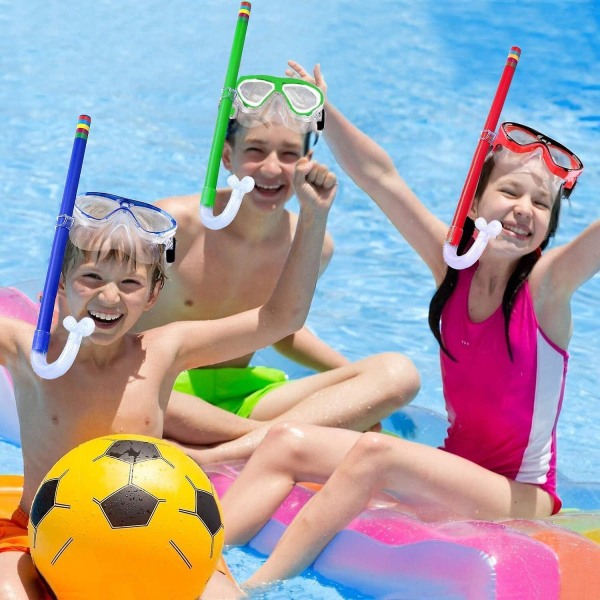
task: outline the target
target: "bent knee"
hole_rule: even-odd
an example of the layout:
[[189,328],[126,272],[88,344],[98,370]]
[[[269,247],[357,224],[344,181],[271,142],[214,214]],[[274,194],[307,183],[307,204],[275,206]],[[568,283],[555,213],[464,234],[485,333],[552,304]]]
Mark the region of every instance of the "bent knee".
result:
[[352,448],[348,456],[352,455],[351,460],[359,464],[367,464],[369,468],[373,467],[374,463],[383,462],[390,454],[394,452],[395,438],[390,436],[374,432],[367,432],[362,434]]
[[274,461],[287,463],[302,460],[308,449],[308,442],[306,438],[306,432],[310,427],[303,423],[287,422],[277,423],[270,427],[263,441],[258,449],[262,451]]
[[388,385],[392,386],[395,393],[403,399],[405,403],[413,399],[419,391],[421,385],[420,376],[418,371],[412,360],[405,355],[393,352],[386,352],[373,357],[378,373],[378,377]]

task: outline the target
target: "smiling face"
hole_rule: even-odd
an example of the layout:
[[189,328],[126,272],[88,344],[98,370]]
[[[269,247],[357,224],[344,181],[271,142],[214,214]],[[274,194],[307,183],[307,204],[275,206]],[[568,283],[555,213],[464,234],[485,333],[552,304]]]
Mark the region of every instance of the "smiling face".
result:
[[156,301],[161,287],[156,285],[152,291],[152,268],[148,265],[117,257],[107,258],[91,254],[68,268],[61,282],[61,290],[64,294],[71,314],[78,320],[86,316],[92,318],[95,324],[95,330],[90,339],[96,344],[107,345],[119,339],[133,327],[144,312],[150,309]]
[[542,160],[537,156],[522,156],[507,152],[503,155],[496,156],[488,181],[480,197],[476,198],[470,216],[474,218],[481,216],[488,222],[495,219],[502,223],[502,231],[496,239],[490,241],[489,248],[511,257],[519,257],[534,251],[543,245],[548,236],[558,208],[560,184],[553,175],[548,172]]
[[247,128],[239,127],[234,137],[224,145],[223,162],[226,169],[232,172],[240,179],[250,175],[255,181],[255,186],[252,192],[246,195],[243,206],[249,204],[256,210],[271,212],[283,207],[293,194],[292,182],[296,163],[304,154],[304,135],[290,130],[282,126],[270,124]]

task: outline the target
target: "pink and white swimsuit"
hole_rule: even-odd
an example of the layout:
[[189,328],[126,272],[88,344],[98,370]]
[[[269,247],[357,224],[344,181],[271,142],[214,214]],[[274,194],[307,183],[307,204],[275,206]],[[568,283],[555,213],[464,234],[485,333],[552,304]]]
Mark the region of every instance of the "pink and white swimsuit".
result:
[[478,262],[470,268],[459,272],[456,288],[443,309],[441,329],[444,343],[456,362],[441,351],[441,366],[445,400],[450,424],[443,449],[516,481],[538,485],[554,498],[554,514],[561,508],[561,502],[556,491],[556,426],[562,403],[567,370],[568,352],[559,348],[548,339],[538,325],[528,282],[524,283],[516,296],[510,321],[510,338],[513,360],[509,357],[505,335],[505,325],[501,307],[482,323],[473,323],[468,316],[468,297],[471,284]]

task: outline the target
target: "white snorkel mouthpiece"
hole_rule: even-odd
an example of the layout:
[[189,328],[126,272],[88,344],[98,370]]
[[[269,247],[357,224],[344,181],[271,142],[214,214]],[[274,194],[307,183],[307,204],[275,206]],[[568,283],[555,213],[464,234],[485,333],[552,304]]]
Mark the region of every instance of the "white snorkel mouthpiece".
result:
[[453,246],[449,242],[445,242],[443,248],[443,254],[445,262],[452,268],[460,270],[468,268],[477,262],[485,249],[490,239],[494,239],[499,235],[502,230],[502,225],[498,220],[493,220],[488,224],[482,216],[475,220],[475,226],[479,232],[473,244],[465,254],[461,255],[457,255],[457,246]]
[[240,181],[236,175],[232,174],[227,178],[227,183],[232,189],[230,198],[223,212],[218,215],[213,215],[213,207],[206,206],[201,203],[200,212],[202,222],[208,229],[215,230],[221,229],[229,225],[233,220],[237,214],[245,194],[253,190],[255,183],[252,177],[246,176]]
[[47,363],[47,352],[32,350],[30,358],[33,370],[40,377],[46,379],[55,379],[65,374],[71,367],[78,353],[83,338],[89,336],[93,333],[95,326],[94,321],[88,317],[84,317],[81,321],[77,322],[75,318],[71,316],[67,316],[63,322],[63,326],[69,331],[69,335],[66,344],[57,360],[52,363]]

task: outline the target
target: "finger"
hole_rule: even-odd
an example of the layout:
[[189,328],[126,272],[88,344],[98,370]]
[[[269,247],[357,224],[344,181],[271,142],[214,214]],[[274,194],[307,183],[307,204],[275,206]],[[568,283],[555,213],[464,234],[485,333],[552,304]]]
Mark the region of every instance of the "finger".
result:
[[310,160],[306,157],[301,157],[298,161],[296,165],[295,170],[296,175],[298,175],[303,179],[307,179],[309,174],[314,166],[314,162]]
[[322,82],[323,78],[320,63],[317,63],[314,68],[314,77],[317,82]]
[[329,171],[328,168],[322,165],[316,165],[310,172],[307,176],[307,180],[319,187],[323,186],[327,175]]
[[329,171],[324,181],[323,186],[326,189],[330,189],[336,186],[337,184],[337,177],[333,172]]

